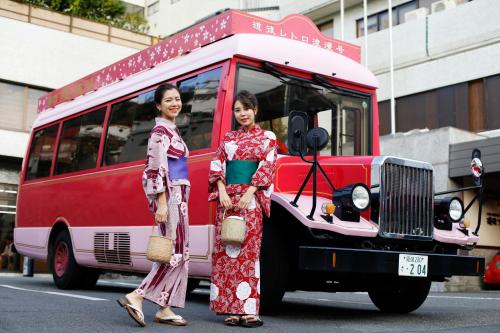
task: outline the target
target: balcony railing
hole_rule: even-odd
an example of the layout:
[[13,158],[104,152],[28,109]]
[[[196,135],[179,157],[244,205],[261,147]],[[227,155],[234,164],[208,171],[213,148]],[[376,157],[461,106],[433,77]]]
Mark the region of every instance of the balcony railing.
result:
[[138,49],[143,49],[157,43],[159,41],[157,37],[130,31],[72,16],[63,14],[38,7],[7,0],[0,0],[0,16],[6,17],[50,28],[96,39],[120,45]]

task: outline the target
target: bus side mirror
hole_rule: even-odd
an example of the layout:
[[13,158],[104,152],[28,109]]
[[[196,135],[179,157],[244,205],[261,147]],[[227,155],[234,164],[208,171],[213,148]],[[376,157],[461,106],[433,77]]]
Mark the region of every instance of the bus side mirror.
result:
[[305,137],[307,133],[308,120],[308,116],[305,112],[297,111],[291,111],[289,115],[288,122],[288,146],[289,154],[294,156],[306,154],[306,141]]

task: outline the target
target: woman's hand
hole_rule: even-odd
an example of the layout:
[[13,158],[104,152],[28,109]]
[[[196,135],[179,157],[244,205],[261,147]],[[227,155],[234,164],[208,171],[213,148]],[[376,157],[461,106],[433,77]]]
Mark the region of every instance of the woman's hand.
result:
[[244,194],[240,199],[238,203],[238,207],[241,209],[246,209],[253,198],[254,192],[258,189],[254,186],[250,186]]
[[219,199],[221,206],[225,208],[225,209],[229,209],[232,208],[232,202],[228,194],[227,193],[225,186],[223,182],[219,180],[217,183],[218,188],[219,192]]
[[167,221],[168,214],[168,210],[166,196],[165,192],[164,192],[159,195],[158,200],[158,206],[155,215],[155,222],[158,224],[163,223]]
[[223,191],[219,191],[219,197],[220,203],[225,209],[229,209],[232,208],[232,202],[230,198],[225,189],[221,190]]
[[158,224],[163,223],[167,221],[168,211],[167,206],[165,205],[159,205],[156,211],[155,216],[155,222]]

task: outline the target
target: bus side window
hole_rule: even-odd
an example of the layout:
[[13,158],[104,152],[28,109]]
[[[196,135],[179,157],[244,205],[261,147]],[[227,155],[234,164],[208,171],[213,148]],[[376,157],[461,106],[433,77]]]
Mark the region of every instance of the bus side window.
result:
[[102,133],[104,118],[106,109],[102,108],[68,120],[63,123],[63,127],[59,144],[56,163],[55,174],[59,174],[95,168],[96,166],[100,140]]
[[56,124],[37,131],[33,137],[30,149],[25,179],[28,180],[40,178],[49,176],[51,167],[53,154],[58,130],[59,124]]
[[148,138],[151,130],[154,125],[154,120],[157,110],[154,104],[154,90],[140,94],[132,98],[112,105],[111,111],[105,144],[103,160],[103,165],[112,165],[139,160],[143,160],[146,158]]
[[216,68],[187,79],[177,82],[181,93],[181,97],[183,105],[182,110],[176,121],[177,126],[190,151],[210,147],[212,135],[213,120],[214,116],[221,73],[221,68]]

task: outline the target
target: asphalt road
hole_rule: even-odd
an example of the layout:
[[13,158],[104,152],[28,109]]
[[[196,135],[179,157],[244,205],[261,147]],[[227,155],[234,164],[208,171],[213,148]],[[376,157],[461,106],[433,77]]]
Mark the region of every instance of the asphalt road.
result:
[[[56,289],[50,276],[38,276],[27,278],[21,276],[0,274],[0,332],[70,332],[74,333],[85,332],[160,332],[164,331],[180,333],[213,332],[242,332],[250,329],[239,327],[227,327],[222,324],[223,318],[215,315],[208,309],[209,290],[203,287],[196,290],[187,299],[186,308],[176,311],[188,320],[188,327],[178,327],[152,322],[156,308],[153,304],[145,303],[144,311],[146,316],[147,327],[139,328],[117,304],[115,300],[132,289],[139,282],[134,280],[100,280],[95,290],[82,290],[66,291]],[[254,332],[371,332],[412,332],[469,333],[481,332],[496,333],[500,332],[500,291],[473,293],[431,293],[424,305],[413,313],[401,315],[380,313],[371,302],[366,293],[343,293],[333,294],[325,293],[295,292],[286,294],[282,307],[276,315],[262,317],[265,322],[263,327],[250,330]]]

